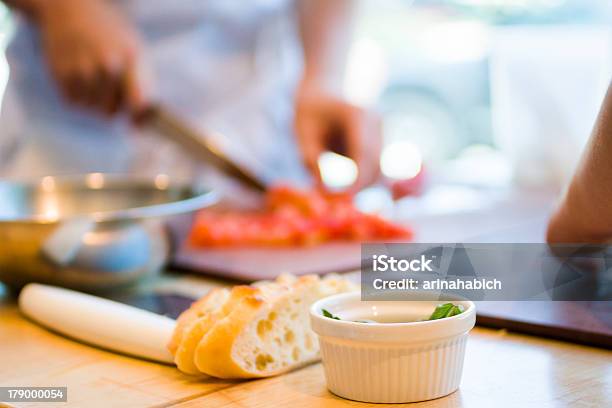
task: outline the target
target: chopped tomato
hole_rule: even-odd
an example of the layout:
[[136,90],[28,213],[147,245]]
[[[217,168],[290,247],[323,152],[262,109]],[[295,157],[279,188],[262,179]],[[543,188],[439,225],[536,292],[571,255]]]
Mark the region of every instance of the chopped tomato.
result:
[[308,191],[283,186],[273,188],[267,193],[265,210],[256,212],[224,212],[212,210],[202,210],[198,215],[191,234],[191,242],[197,246],[311,246],[335,240],[365,241],[410,239],[413,233],[407,228],[390,222],[378,216],[363,213],[354,207],[351,196],[347,194],[333,194],[316,191]]

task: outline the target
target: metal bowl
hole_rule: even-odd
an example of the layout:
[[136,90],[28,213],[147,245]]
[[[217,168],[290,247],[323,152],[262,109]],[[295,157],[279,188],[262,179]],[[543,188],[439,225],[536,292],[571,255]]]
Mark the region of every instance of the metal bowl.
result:
[[179,215],[189,216],[196,210],[213,204],[217,199],[211,191],[173,183],[164,174],[150,179],[93,173],[81,176],[49,177],[30,183],[0,181],[0,280],[12,287],[17,288],[34,281],[87,290],[106,289],[132,283],[143,277],[158,272],[168,259],[170,248],[170,240],[164,222],[168,217]]

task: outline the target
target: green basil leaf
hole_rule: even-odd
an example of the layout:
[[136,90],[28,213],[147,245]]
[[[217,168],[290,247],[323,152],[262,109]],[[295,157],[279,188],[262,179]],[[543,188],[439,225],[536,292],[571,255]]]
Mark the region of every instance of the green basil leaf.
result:
[[436,320],[447,317],[448,314],[454,306],[452,303],[445,303],[447,304],[438,305],[434,311],[431,315],[428,320]]
[[462,305],[455,305],[451,303],[447,303],[438,305],[428,320],[436,320],[457,315],[463,313],[464,309]]
[[329,318],[337,320],[340,320],[340,318],[336,316],[335,316],[331,313],[325,309],[321,309],[323,316]]
[[463,311],[463,306],[459,305],[454,305],[449,311],[446,317],[451,317],[462,313]]

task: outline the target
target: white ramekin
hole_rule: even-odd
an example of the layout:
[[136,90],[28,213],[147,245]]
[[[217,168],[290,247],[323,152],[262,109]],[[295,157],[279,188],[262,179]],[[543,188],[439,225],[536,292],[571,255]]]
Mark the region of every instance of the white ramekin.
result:
[[[434,321],[416,321],[404,323],[355,323],[352,319],[373,319],[402,315],[417,319],[426,319],[441,301],[361,301],[359,292],[336,295],[319,300],[313,304],[310,311],[312,328],[318,335],[328,388],[334,394],[352,400],[379,403],[402,403],[429,400],[450,394],[459,387],[462,372],[467,334],[475,325],[475,304],[466,300],[451,300],[456,304],[462,304],[466,310],[459,315]],[[322,316],[322,308],[327,310],[345,320],[337,320]]]

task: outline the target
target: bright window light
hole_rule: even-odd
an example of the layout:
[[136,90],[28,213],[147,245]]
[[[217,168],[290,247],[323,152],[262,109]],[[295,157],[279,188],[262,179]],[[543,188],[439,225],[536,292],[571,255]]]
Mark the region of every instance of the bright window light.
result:
[[380,161],[381,170],[384,175],[390,178],[400,180],[413,178],[420,172],[422,165],[422,155],[420,149],[413,143],[406,141],[399,141],[388,144],[383,150]]
[[362,106],[366,106],[374,104],[379,96],[381,91],[385,84],[388,69],[383,50],[377,42],[369,38],[362,38],[354,42],[349,51],[346,73],[343,86],[343,93],[347,100],[355,104]]
[[351,159],[345,156],[330,152],[325,152],[318,158],[318,164],[323,183],[330,189],[341,189],[346,188],[353,184],[357,180],[358,172],[357,164]]

